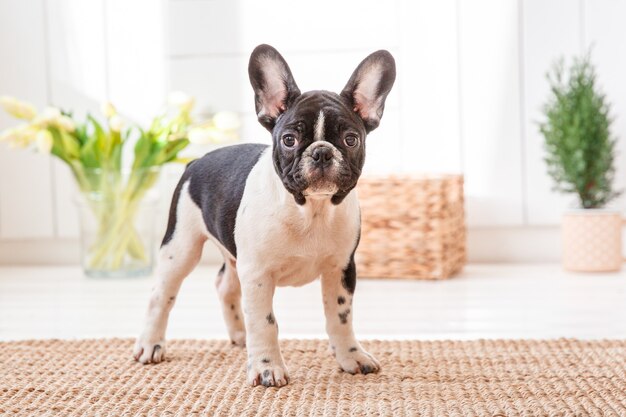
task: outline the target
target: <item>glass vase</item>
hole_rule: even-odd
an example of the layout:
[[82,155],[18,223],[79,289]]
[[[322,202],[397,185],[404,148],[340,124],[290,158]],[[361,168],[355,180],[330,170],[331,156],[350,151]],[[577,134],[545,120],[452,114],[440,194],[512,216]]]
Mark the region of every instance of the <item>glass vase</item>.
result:
[[125,277],[150,275],[153,269],[156,245],[155,221],[158,209],[158,195],[156,185],[159,175],[159,168],[142,168],[128,171],[97,169],[84,169],[79,180],[80,192],[76,199],[80,222],[80,238],[81,262],[85,275],[92,277]]

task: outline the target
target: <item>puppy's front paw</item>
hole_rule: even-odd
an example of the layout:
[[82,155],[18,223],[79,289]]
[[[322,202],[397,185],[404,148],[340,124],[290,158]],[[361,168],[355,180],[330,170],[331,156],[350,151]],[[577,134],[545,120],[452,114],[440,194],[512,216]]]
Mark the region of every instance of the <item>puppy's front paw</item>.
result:
[[380,364],[374,357],[360,347],[354,346],[353,347],[343,348],[336,347],[335,352],[336,358],[340,365],[343,371],[353,374],[361,373],[362,374],[377,373],[380,369]]
[[272,359],[263,357],[261,358],[250,358],[248,363],[247,376],[248,383],[253,386],[262,385],[266,387],[280,387],[288,384],[289,378],[286,367],[282,361],[282,359]]
[[164,340],[153,341],[143,336],[137,339],[133,352],[133,356],[135,360],[143,364],[154,363],[159,363],[164,360],[166,348]]

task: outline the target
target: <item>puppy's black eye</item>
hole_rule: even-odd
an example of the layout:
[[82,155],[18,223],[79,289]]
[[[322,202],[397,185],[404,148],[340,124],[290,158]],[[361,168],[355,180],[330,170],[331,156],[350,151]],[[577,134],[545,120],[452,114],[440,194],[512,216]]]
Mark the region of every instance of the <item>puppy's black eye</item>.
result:
[[291,135],[287,134],[289,135],[285,135],[282,137],[282,141],[285,147],[290,148],[294,147],[296,145],[297,141],[295,137],[296,136]]
[[354,147],[358,145],[358,137],[354,135],[348,135],[344,138],[344,142],[346,146],[350,147]]

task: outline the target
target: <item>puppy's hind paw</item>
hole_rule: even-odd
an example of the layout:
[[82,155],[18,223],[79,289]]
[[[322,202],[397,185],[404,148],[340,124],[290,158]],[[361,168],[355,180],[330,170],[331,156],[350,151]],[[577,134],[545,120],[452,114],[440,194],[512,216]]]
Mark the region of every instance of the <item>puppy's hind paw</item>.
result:
[[240,347],[245,347],[246,343],[246,335],[245,331],[237,331],[230,334],[231,344]]
[[143,364],[155,363],[159,363],[164,360],[166,351],[165,340],[161,340],[156,342],[145,341],[140,338],[136,342],[133,351],[133,356],[135,360]]

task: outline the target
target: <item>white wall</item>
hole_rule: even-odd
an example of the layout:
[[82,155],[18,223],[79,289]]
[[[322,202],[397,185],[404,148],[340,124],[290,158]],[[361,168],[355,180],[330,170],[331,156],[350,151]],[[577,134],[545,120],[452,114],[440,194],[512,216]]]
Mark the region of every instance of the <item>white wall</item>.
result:
[[[84,117],[88,112],[98,114],[102,101],[113,100],[128,119],[144,121],[161,108],[167,88],[163,4],[147,0],[127,2],[120,0],[31,0],[22,2],[0,0],[0,95],[12,95],[32,102],[41,108],[47,104],[74,110],[78,117]],[[72,177],[64,164],[54,158],[29,151],[10,150],[0,143],[0,262],[70,262],[77,259],[78,218],[73,202],[75,189]],[[0,111],[0,129],[18,124]]]
[[[49,102],[81,110],[96,110],[100,101],[109,97],[132,119],[144,120],[158,109],[168,90],[181,89],[196,95],[201,110],[234,110],[243,114],[243,140],[269,143],[269,134],[256,122],[247,74],[247,58],[254,45],[270,42],[284,54],[301,89],[340,90],[359,61],[377,48],[390,49],[398,62],[398,80],[388,100],[381,127],[369,136],[366,173],[414,172],[461,172],[465,173],[470,260],[545,260],[559,258],[558,226],[560,214],[575,199],[553,193],[543,162],[542,138],[536,127],[548,89],[544,74],[557,56],[583,53],[592,44],[600,81],[614,107],[614,133],[619,137],[618,186],[626,186],[626,47],[626,27],[620,20],[626,13],[626,3],[613,0],[472,0],[318,1],[309,7],[285,0],[144,0],[131,2],[120,0],[36,0],[19,2],[0,0],[0,60],[11,65],[0,66],[0,94],[13,94],[41,105]],[[69,248],[53,258],[72,260],[78,228],[71,201],[72,183],[65,167],[45,156],[0,149],[0,261],[48,260],[50,243]],[[0,115],[0,129],[10,125],[9,119]],[[27,255],[16,253],[26,246],[31,249]],[[624,198],[615,205],[624,208]]]

